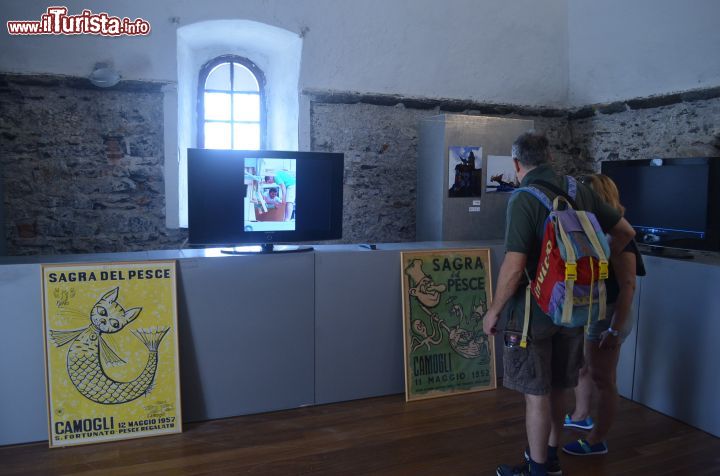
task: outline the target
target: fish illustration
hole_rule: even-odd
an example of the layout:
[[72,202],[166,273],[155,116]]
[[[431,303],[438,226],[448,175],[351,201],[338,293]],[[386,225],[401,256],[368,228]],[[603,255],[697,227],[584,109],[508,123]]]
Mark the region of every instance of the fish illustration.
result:
[[91,323],[88,327],[76,330],[50,330],[50,339],[58,347],[71,343],[67,356],[67,370],[72,383],[81,394],[92,401],[103,404],[120,404],[129,402],[149,393],[152,389],[158,364],[158,346],[170,328],[164,327],[145,329],[139,329],[131,331],[149,350],[148,360],[141,374],[131,381],[127,382],[116,381],[107,375],[103,367],[103,362],[108,366],[120,365],[125,363],[103,339],[103,334],[113,334],[118,332],[137,318],[143,308],[139,307],[126,310],[117,302],[119,286],[101,296],[90,313]]

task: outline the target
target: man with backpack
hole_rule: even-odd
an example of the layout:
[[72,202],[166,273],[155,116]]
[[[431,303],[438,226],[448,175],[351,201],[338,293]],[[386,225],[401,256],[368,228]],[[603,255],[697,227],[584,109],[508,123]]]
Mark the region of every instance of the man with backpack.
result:
[[[522,189],[512,195],[508,203],[505,244],[506,253],[500,269],[494,299],[483,320],[483,330],[489,335],[497,333],[496,326],[503,308],[509,303],[510,311],[505,337],[503,385],[524,394],[526,403],[526,428],[529,445],[525,452],[525,462],[514,469],[504,464],[497,468],[497,476],[512,475],[561,474],[557,452],[564,414],[564,391],[577,385],[579,369],[582,365],[583,345],[583,326],[569,323],[572,309],[560,313],[568,322],[556,323],[539,307],[536,294],[531,299],[528,281],[533,280],[535,290],[552,271],[548,272],[550,257],[557,260],[560,253],[550,253],[551,243],[543,237],[550,231],[559,228],[558,248],[562,248],[565,279],[561,291],[568,291],[570,305],[580,300],[572,295],[573,283],[587,278],[588,272],[581,268],[590,266],[589,320],[598,316],[597,309],[604,307],[602,278],[607,275],[607,259],[602,250],[608,244],[598,243],[591,228],[600,228],[610,236],[610,256],[617,256],[634,236],[633,228],[617,211],[606,204],[590,189],[568,177],[557,176],[551,166],[548,139],[534,132],[527,132],[517,138],[512,147],[512,158]],[[588,236],[593,245],[577,246],[570,242],[561,226],[566,220],[555,216],[561,201],[565,208],[581,210],[582,226],[576,226],[582,239]],[[574,257],[573,250],[589,247],[591,258]]]

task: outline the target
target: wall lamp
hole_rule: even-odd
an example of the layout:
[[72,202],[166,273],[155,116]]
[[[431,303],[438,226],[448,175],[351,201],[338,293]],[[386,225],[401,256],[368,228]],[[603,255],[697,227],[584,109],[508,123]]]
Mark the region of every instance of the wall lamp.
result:
[[121,77],[117,71],[106,63],[97,63],[88,78],[92,84],[98,87],[105,88],[115,86],[120,81]]

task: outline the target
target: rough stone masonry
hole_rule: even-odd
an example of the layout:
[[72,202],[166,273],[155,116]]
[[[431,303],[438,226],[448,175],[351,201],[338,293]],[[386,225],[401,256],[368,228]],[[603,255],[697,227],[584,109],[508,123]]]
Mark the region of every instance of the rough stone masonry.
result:
[[[444,113],[442,103],[433,103],[431,108],[410,108],[401,103],[389,105],[363,103],[313,102],[311,113],[311,146],[314,150],[345,153],[344,199],[343,206],[343,242],[402,242],[415,240],[417,160],[419,122],[428,117]],[[543,131],[551,139],[558,162],[564,164],[569,160],[569,150],[567,120],[563,115],[556,117],[529,116],[517,110],[504,117],[519,117],[533,119],[537,130]],[[470,109],[464,113],[478,114],[478,110]]]
[[[165,228],[163,124],[163,98],[160,84],[128,81],[106,91],[91,87],[83,78],[0,74],[0,156],[7,254],[13,255],[109,252],[178,248],[186,240],[186,231]],[[549,136],[557,169],[565,173],[581,173],[599,169],[599,161],[657,157],[720,156],[720,87],[570,110],[473,103],[459,101],[348,94],[306,93],[311,103],[311,149],[345,153],[343,242],[398,242],[415,240],[416,166],[419,122],[425,117],[445,113],[475,114],[533,119],[536,128]]]
[[3,175],[6,237],[8,254],[17,255],[129,251],[179,247],[185,235],[184,231],[168,230],[165,225],[163,122],[162,95],[159,84],[127,82],[122,87],[105,90],[90,87],[81,79],[38,76],[0,75],[0,169]]

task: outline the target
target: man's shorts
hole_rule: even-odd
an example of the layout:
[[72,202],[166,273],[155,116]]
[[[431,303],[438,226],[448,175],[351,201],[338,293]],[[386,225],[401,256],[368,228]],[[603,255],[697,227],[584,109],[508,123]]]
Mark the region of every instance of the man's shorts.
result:
[[577,385],[579,369],[583,366],[583,328],[571,328],[552,326],[543,335],[532,338],[525,349],[518,346],[503,348],[503,359],[504,369],[503,386],[526,394],[539,395],[549,394],[552,388],[572,388]]

